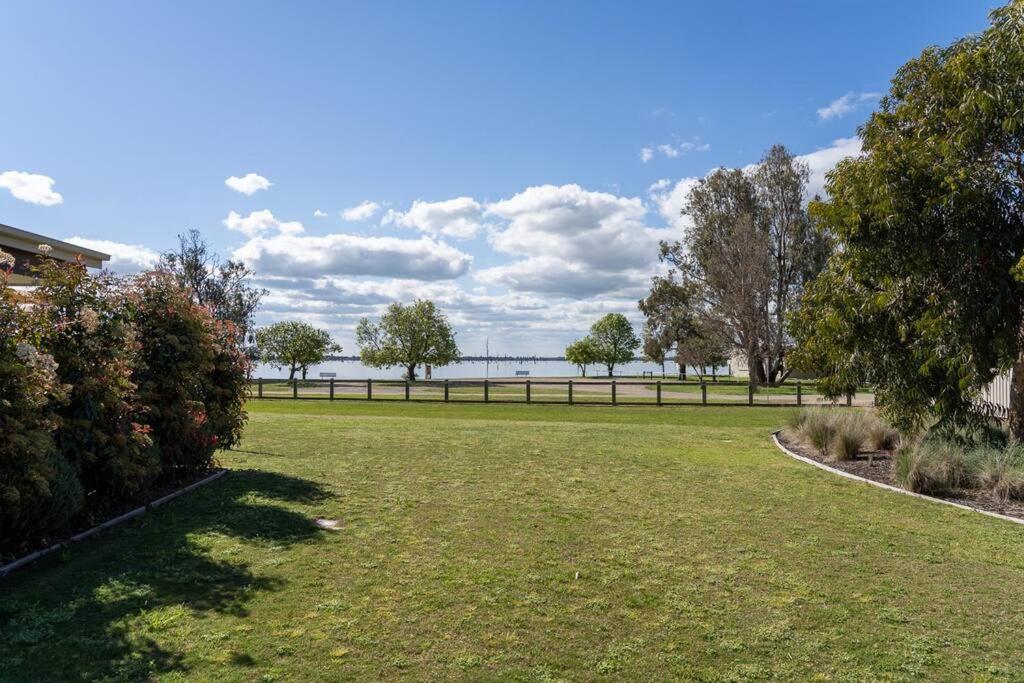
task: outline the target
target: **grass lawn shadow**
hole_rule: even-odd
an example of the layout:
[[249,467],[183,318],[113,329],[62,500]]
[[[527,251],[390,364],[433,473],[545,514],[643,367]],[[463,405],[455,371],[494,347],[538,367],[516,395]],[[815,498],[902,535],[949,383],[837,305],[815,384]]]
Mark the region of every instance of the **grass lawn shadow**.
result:
[[[263,471],[240,470],[145,516],[136,522],[83,543],[58,558],[31,567],[0,582],[0,680],[65,680],[72,679],[142,680],[160,672],[187,671],[181,653],[163,649],[150,634],[172,627],[182,615],[212,613],[246,616],[248,602],[261,592],[281,590],[285,583],[281,578],[258,575],[249,564],[211,556],[207,543],[210,535],[277,547],[315,541],[322,533],[308,516],[272,503],[309,504],[328,499],[333,495],[318,484],[300,478]],[[54,642],[74,642],[76,652],[89,654],[72,659],[52,656]]]

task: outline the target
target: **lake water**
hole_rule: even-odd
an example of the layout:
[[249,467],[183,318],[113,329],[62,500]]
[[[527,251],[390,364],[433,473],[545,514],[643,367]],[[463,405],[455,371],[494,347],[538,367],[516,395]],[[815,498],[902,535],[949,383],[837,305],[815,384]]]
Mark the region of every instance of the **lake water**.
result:
[[[488,364],[484,361],[465,361],[432,370],[432,379],[450,379],[500,377],[514,377],[517,371],[529,372],[531,377],[574,377],[580,375],[577,367],[564,361],[492,361]],[[399,367],[380,369],[367,367],[358,361],[330,361],[311,368],[307,375],[307,379],[318,379],[321,372],[334,372],[339,379],[402,379],[403,370]],[[615,376],[641,375],[646,370],[660,376],[661,365],[645,362],[634,362],[615,366]],[[261,364],[254,369],[253,377],[267,379],[288,378],[287,368],[280,370]],[[597,376],[606,374],[604,366],[595,366],[588,367],[588,376]],[[676,371],[676,364],[666,361],[665,368],[666,376],[673,376]],[[729,375],[727,366],[719,369],[719,375]],[[417,373],[417,377],[423,378],[422,366]]]

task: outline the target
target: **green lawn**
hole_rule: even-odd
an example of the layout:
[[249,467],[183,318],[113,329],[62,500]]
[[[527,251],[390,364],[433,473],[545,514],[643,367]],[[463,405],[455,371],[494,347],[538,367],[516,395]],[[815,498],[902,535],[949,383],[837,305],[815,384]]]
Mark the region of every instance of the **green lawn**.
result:
[[[266,401],[250,403],[251,419],[241,450],[224,454],[228,477],[0,583],[0,680],[392,680],[397,679],[600,680],[689,678],[709,680],[1021,680],[1024,667],[1024,528],[841,479],[782,456],[767,438],[785,414],[772,408],[592,408],[553,406]],[[311,523],[317,516],[341,520],[340,531],[322,531]]]

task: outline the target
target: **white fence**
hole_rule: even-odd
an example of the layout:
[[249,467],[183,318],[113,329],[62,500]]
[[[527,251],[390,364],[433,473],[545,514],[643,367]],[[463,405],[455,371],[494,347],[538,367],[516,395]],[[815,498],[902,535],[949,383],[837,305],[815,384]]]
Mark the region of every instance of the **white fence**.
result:
[[993,408],[996,415],[1005,418],[1008,414],[1010,406],[1010,397],[1011,373],[1008,372],[997,377],[987,386],[982,391],[980,398],[982,402]]

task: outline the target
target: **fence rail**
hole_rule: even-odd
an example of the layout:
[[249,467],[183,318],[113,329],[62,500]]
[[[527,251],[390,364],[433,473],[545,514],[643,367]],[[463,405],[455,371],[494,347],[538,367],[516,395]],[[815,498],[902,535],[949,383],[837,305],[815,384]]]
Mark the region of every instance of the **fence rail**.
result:
[[[568,405],[655,406],[692,405],[749,406],[795,406],[833,403],[817,393],[814,383],[797,382],[751,388],[746,384],[733,382],[596,379],[499,379],[422,380],[418,381],[327,378],[302,380],[256,379],[250,381],[250,397],[259,399],[349,401],[397,401],[483,403],[514,403]],[[846,405],[871,405],[871,395],[851,396],[846,397]]]

